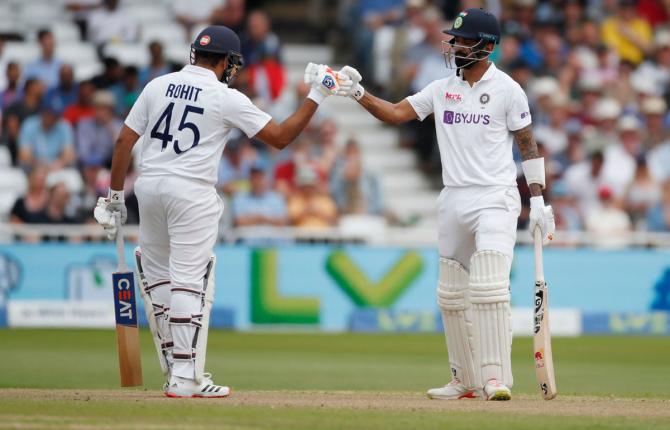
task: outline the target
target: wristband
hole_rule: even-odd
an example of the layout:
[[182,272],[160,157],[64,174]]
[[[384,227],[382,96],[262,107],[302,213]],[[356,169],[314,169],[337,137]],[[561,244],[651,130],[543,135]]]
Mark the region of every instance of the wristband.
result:
[[351,97],[358,101],[364,96],[365,92],[363,85],[357,84],[355,88],[353,90],[351,94]]
[[318,105],[319,105],[325,100],[327,96],[325,95],[320,91],[314,88],[311,88],[310,92],[308,93],[307,98],[312,100]]
[[108,198],[110,202],[117,203],[122,203],[125,201],[124,198],[124,191],[122,190],[118,191],[116,190],[112,190],[110,187]]
[[528,185],[533,184],[539,184],[543,190],[545,187],[545,171],[544,158],[536,158],[528,160],[522,162],[522,169]]

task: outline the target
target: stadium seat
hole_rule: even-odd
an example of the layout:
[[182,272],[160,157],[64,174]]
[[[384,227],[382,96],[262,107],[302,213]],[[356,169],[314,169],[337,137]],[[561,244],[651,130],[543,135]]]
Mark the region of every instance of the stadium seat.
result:
[[172,21],[171,22],[159,23],[148,23],[143,26],[141,32],[142,41],[147,44],[156,40],[160,42],[165,46],[175,43],[180,45],[186,42],[186,32],[179,23]]
[[75,43],[80,41],[80,32],[78,26],[71,22],[63,21],[54,23],[51,27],[51,31],[52,31],[57,44],[66,43]]
[[56,45],[56,57],[65,63],[72,64],[72,65],[94,63],[98,61],[98,57],[95,49],[93,45],[87,43],[73,42],[75,43],[59,44]]
[[83,190],[84,184],[81,176],[78,170],[74,168],[68,168],[49,173],[47,177],[47,184],[50,188],[58,183],[64,183],[72,195],[80,192]]
[[149,62],[150,58],[147,46],[141,42],[136,44],[109,44],[104,47],[104,55],[115,58],[123,64],[126,65],[134,65],[139,67],[146,66]]
[[0,167],[0,176],[2,179],[0,182],[0,194],[12,193],[19,196],[24,194],[27,189],[27,178],[22,169],[9,167]]
[[75,79],[80,82],[84,80],[90,79],[103,72],[104,68],[103,64],[97,61],[93,62],[85,63],[73,63]]
[[142,24],[142,28],[146,23],[161,23],[166,24],[172,20],[171,11],[167,8],[156,7],[155,5],[142,3],[140,4],[129,4],[125,6],[125,8],[130,16],[134,18],[137,22]]
[[9,219],[9,216],[15,202],[18,197],[15,193],[11,192],[0,192],[0,223]]
[[11,159],[11,155],[7,147],[5,146],[0,146],[0,170],[4,168],[8,168],[11,167],[12,160]]
[[185,65],[190,63],[190,44],[182,42],[180,43],[176,43],[164,46],[164,54],[167,60],[171,61],[176,63]]
[[3,57],[11,61],[16,61],[23,65],[27,64],[39,58],[40,52],[39,45],[34,42],[6,42],[4,48]]

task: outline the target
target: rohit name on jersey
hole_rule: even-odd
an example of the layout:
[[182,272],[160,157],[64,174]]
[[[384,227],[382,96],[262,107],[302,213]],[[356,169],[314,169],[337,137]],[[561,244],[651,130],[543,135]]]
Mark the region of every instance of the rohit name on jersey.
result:
[[189,85],[176,84],[170,83],[167,88],[165,95],[167,97],[184,99],[185,100],[196,102],[200,92],[203,90],[200,88]]
[[479,124],[486,125],[490,124],[490,114],[463,113],[446,110],[443,116],[443,122],[446,124]]

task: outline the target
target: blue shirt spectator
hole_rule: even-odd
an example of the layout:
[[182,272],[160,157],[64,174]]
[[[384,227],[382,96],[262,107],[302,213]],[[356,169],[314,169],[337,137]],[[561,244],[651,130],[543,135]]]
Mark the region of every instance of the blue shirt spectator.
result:
[[53,104],[55,103],[63,109],[77,101],[78,93],[78,84],[75,82],[74,77],[73,68],[68,64],[63,64],[60,69],[59,74],[59,81],[58,85],[48,90],[46,95],[46,99]]
[[280,194],[269,190],[264,170],[259,167],[255,166],[251,168],[250,177],[250,192],[238,192],[233,198],[232,202],[235,225],[240,226],[278,226],[285,225],[287,221],[287,211],[284,197]]
[[76,134],[77,138],[77,158],[82,166],[87,167],[91,166],[96,167],[101,167],[110,163],[115,140],[119,134],[123,124],[122,121],[114,116],[114,111],[115,101],[114,97],[110,92],[103,90],[98,90],[93,97],[93,102],[95,109],[95,114],[93,118],[82,119],[77,126]]
[[153,40],[149,45],[149,50],[151,58],[149,65],[141,69],[139,73],[139,80],[142,87],[155,78],[171,72],[173,67],[165,60],[163,53],[163,47],[161,43]]
[[52,105],[46,104],[41,110],[39,115],[28,117],[21,126],[19,137],[19,164],[26,169],[38,164],[45,164],[51,171],[70,166],[74,162],[75,156],[73,140],[73,132],[71,126],[60,117],[60,112]]
[[47,89],[58,85],[61,66],[61,61],[54,57],[55,49],[55,45],[53,36],[51,32],[47,30],[40,30],[38,33],[38,39],[42,52],[40,58],[26,67],[24,78],[36,78],[43,82]]

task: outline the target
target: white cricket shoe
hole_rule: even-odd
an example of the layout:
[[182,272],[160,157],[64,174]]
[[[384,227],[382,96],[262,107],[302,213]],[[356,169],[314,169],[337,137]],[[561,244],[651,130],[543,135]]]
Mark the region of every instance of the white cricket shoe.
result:
[[430,389],[426,392],[430,399],[448,400],[473,399],[479,397],[478,393],[474,390],[468,389],[459,379],[455,378],[448,384],[443,387]]
[[484,389],[484,396],[486,400],[502,401],[511,400],[511,390],[506,386],[499,381],[495,379],[491,379],[485,384]]
[[164,394],[168,397],[177,398],[219,398],[228,397],[231,393],[231,389],[227,386],[222,386],[214,384],[209,373],[205,373],[203,379],[202,383],[198,384],[195,380],[183,378],[173,375]]

